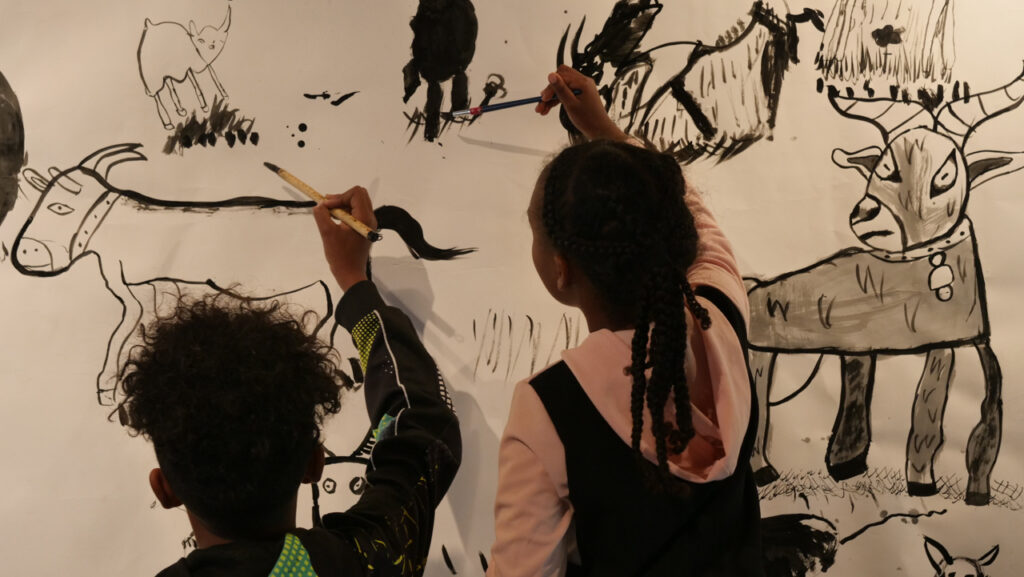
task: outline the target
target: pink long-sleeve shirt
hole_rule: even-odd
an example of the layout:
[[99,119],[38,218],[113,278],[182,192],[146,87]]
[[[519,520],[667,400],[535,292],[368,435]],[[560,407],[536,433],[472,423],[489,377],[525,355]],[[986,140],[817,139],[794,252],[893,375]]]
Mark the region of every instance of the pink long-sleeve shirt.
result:
[[[487,573],[488,577],[564,576],[568,559],[574,552],[573,508],[569,500],[564,448],[541,400],[527,379],[516,384],[508,421],[499,448],[499,479],[495,506],[496,536]],[[735,471],[752,404],[744,355],[737,336],[723,314],[698,296],[711,315],[712,326],[704,331],[687,309],[688,346],[685,366],[690,390],[695,436],[682,454],[669,457],[671,474],[691,482],[702,483],[726,478]],[[614,332],[604,329],[590,334],[578,347],[563,352],[561,356],[601,415],[627,446],[631,442],[630,379],[622,370],[631,364],[631,330]],[[699,236],[697,258],[686,274],[691,286],[713,286],[731,300],[747,320],[748,301],[730,244],[696,191],[688,188],[685,201],[694,217]],[[646,411],[640,449],[648,460],[656,462],[655,444],[650,428],[651,417]],[[674,402],[666,405],[666,421],[674,422]]]

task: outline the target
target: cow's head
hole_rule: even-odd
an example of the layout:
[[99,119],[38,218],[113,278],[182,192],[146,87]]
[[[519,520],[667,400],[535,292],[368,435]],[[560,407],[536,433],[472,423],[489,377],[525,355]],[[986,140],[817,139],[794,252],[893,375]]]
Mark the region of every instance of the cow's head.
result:
[[890,100],[864,100],[839,97],[834,91],[830,95],[833,106],[844,116],[873,123],[882,133],[886,143],[885,148],[873,147],[854,152],[835,149],[832,159],[839,167],[857,169],[868,182],[866,194],[850,215],[851,230],[868,246],[892,252],[901,252],[927,244],[952,232],[963,219],[970,192],[984,182],[1021,169],[1023,153],[983,151],[966,154],[964,149],[969,137],[985,121],[1024,104],[1024,74],[1009,85],[991,92],[950,102],[936,116],[919,103]]
[[39,192],[38,201],[15,240],[12,252],[14,267],[22,273],[33,276],[53,276],[66,270],[76,260],[86,254],[90,240],[116,198],[117,189],[111,186],[107,180],[110,168],[121,162],[147,159],[137,150],[142,146],[137,144],[108,146],[87,157],[75,167],[62,171],[51,167],[48,178],[33,169],[26,169],[23,174],[25,181]]

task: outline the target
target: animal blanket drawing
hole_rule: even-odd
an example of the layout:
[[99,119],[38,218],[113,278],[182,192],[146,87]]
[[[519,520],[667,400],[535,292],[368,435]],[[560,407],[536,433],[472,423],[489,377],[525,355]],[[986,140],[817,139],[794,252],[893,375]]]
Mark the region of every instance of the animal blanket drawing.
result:
[[[18,271],[29,276],[48,277],[62,274],[80,261],[96,259],[104,284],[122,307],[121,318],[109,339],[106,357],[97,379],[97,392],[101,405],[115,404],[117,376],[127,353],[126,346],[145,314],[152,314],[154,283],[172,283],[184,292],[190,284],[218,290],[242,287],[255,298],[285,296],[309,289],[323,292],[316,331],[333,330],[332,314],[335,283],[319,250],[319,239],[311,219],[312,203],[257,197],[242,197],[212,202],[192,202],[157,199],[112,185],[108,179],[111,168],[123,162],[146,160],[138,144],[121,144],[99,149],[71,169],[53,172],[50,181],[33,171],[27,179],[40,193],[34,209],[18,234],[13,246],[13,264]],[[383,206],[376,210],[379,228],[397,231],[415,258],[446,260],[471,252],[466,249],[437,249],[424,241],[420,225],[402,208]],[[269,277],[267,271],[287,271],[287,278]]]
[[762,485],[776,480],[777,473],[767,458],[769,425],[768,399],[778,352],[818,352],[842,356],[842,400],[829,444],[826,464],[833,479],[844,480],[865,472],[871,438],[870,409],[876,358],[879,354],[927,354],[919,382],[907,444],[906,477],[909,494],[924,496],[937,493],[933,464],[943,440],[942,421],[953,371],[954,349],[971,345],[979,354],[986,386],[980,421],[970,435],[965,462],[969,477],[965,501],[976,506],[989,503],[990,477],[1000,448],[1002,415],[1000,367],[990,344],[990,328],[980,259],[972,225],[966,213],[969,196],[979,185],[1022,168],[1023,153],[992,151],[965,152],[970,137],[981,124],[1024,104],[1024,74],[1003,88],[951,102],[936,113],[917,102],[889,99],[866,100],[840,97],[835,89],[829,93],[833,106],[842,116],[871,123],[882,132],[886,146],[851,152],[836,149],[833,159],[838,166],[857,170],[868,182],[865,194],[850,216],[850,227],[867,248],[849,248],[812,266],[765,281],[755,281],[749,292],[751,307],[750,358],[763,418],[752,464]]

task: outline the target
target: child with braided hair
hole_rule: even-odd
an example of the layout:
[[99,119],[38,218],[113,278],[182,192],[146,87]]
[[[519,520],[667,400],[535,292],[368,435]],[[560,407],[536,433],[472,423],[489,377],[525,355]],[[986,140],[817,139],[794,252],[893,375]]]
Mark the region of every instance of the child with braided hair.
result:
[[757,418],[745,355],[746,294],[730,245],[696,191],[687,186],[680,168],[671,157],[639,146],[618,129],[606,113],[593,81],[566,66],[549,77],[536,111],[545,115],[559,102],[588,141],[565,149],[542,170],[527,210],[533,234],[533,258],[540,279],[558,302],[581,309],[591,333],[580,346],[564,352],[561,361],[517,385],[500,449],[495,541],[488,576],[549,575],[763,575],[757,494],[748,462]]

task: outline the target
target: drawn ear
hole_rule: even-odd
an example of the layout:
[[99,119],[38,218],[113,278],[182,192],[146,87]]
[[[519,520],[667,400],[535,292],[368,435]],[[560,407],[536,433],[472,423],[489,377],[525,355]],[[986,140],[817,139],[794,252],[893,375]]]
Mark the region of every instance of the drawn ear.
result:
[[977,187],[984,183],[999,177],[1024,169],[1024,153],[1012,153],[993,151],[979,151],[966,155],[969,179],[972,189]]
[[193,37],[198,36],[199,33],[195,23],[194,20],[190,20],[189,25],[189,34]]
[[22,172],[23,179],[39,192],[44,192],[49,185],[49,180],[44,177],[36,170],[32,168],[25,168]]
[[218,30],[223,33],[228,31],[230,27],[231,23],[231,8],[229,5],[228,8],[227,13],[224,21]]
[[946,549],[938,542],[926,536],[925,537],[925,547],[926,553],[933,567],[937,572],[941,573],[942,567],[951,564],[953,560]]
[[838,167],[846,169],[852,168],[858,171],[867,180],[870,178],[881,156],[882,152],[881,148],[874,146],[853,152],[850,152],[840,149],[833,150],[832,160]]
[[982,557],[977,560],[980,566],[987,566],[993,563],[998,555],[1000,546],[996,545],[986,553]]

